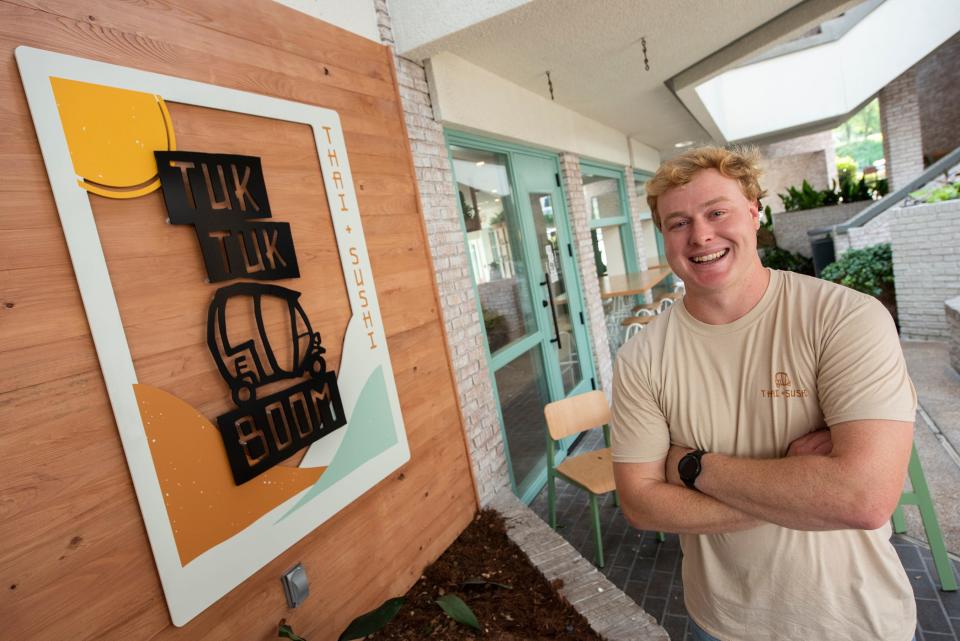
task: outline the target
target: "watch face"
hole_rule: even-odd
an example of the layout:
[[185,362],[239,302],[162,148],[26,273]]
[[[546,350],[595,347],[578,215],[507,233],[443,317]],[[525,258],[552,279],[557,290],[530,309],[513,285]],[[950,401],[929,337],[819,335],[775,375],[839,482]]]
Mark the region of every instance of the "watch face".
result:
[[692,454],[688,454],[682,458],[678,465],[678,469],[681,479],[693,479],[698,475],[700,468],[700,462],[698,458],[691,455]]

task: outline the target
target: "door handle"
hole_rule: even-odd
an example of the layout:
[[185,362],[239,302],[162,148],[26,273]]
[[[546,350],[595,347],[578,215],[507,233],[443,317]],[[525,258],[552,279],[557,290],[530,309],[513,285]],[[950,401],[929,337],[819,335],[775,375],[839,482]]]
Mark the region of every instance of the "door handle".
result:
[[549,283],[549,279],[545,278],[543,282],[540,283],[541,286],[546,286],[548,295],[548,304],[551,310],[555,334],[554,338],[549,341],[557,344],[558,349],[562,349],[561,341],[555,305],[552,290]]

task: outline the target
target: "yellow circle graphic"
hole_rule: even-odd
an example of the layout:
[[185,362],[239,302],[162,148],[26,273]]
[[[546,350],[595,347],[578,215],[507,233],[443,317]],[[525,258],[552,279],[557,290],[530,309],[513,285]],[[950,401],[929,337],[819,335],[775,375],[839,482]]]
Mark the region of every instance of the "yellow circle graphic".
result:
[[171,120],[162,97],[151,94],[59,78],[51,78],[51,83],[79,185],[89,191],[105,197],[125,199],[145,195],[160,187],[153,151],[158,150],[176,150],[175,139]]

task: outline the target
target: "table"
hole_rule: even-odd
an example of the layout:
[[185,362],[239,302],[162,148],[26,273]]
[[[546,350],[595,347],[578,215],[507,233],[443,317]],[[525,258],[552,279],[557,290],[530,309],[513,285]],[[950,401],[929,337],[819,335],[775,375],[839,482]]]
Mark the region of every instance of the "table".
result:
[[667,265],[660,265],[641,272],[600,277],[600,287],[601,299],[605,299],[642,294],[650,290],[673,272]]

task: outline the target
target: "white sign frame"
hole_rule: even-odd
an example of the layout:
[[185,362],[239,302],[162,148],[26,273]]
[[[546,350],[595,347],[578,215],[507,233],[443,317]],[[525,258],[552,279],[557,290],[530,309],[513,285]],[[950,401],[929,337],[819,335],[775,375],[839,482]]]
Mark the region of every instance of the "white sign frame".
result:
[[[22,46],[15,54],[108,393],[173,624],[180,627],[410,459],[409,450],[364,236],[339,114],[329,109]],[[87,192],[78,184],[50,80],[55,77],[158,95],[166,101],[310,125],[313,130],[344,275],[363,269],[365,300],[361,301],[355,278],[345,277],[352,313],[345,335],[338,381],[348,422],[362,386],[378,368],[382,368],[396,433],[396,443],[350,472],[301,509],[295,508],[310,488],[280,504],[245,529],[182,566],[134,392],[138,382]],[[311,446],[300,467],[310,467],[330,464],[349,424]],[[335,185],[322,160],[330,148],[336,151],[343,183]],[[365,326],[360,314],[361,308],[372,316],[372,327]]]

